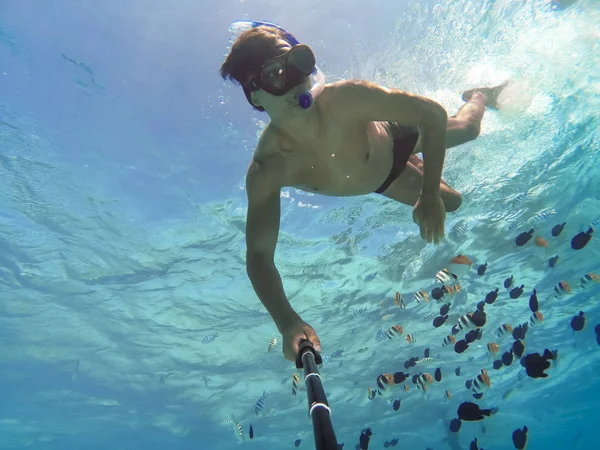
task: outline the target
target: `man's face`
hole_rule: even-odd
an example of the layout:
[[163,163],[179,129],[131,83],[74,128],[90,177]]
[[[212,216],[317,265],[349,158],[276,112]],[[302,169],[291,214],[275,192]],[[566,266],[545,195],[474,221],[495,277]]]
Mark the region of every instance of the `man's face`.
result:
[[310,74],[314,68],[314,55],[308,46],[302,45],[293,46],[283,39],[279,39],[276,47],[277,51],[275,56],[267,60],[262,64],[260,73],[254,74],[252,78],[255,86],[252,95],[253,103],[271,109],[276,106],[281,107],[286,105],[293,106],[298,106],[297,99],[298,95],[310,89],[311,85]]

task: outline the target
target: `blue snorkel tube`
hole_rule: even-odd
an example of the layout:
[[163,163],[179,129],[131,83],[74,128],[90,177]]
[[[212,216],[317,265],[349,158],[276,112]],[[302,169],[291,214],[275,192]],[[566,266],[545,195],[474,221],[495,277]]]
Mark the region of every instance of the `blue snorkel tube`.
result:
[[[325,84],[325,77],[315,64],[315,68],[311,74],[312,82],[311,90],[300,93],[297,97],[298,102],[300,107],[304,109],[310,108],[317,96],[323,91]],[[297,39],[283,28],[276,24],[264,21],[247,21],[236,21],[231,24],[229,30],[236,35],[253,28],[260,26],[266,26],[276,28],[282,31],[292,46],[298,45],[299,43]]]

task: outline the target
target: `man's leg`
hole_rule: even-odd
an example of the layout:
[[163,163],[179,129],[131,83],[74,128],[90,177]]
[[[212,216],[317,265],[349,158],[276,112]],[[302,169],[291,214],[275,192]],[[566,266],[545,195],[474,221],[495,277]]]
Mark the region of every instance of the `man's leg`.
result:
[[485,111],[486,106],[496,109],[498,108],[497,101],[498,96],[508,83],[508,81],[500,85],[488,88],[478,88],[469,90],[464,92],[462,97],[467,103],[460,108],[456,115],[448,118],[446,147],[451,148],[473,140],[477,138],[480,132],[482,119]]
[[[404,170],[392,183],[383,194],[384,196],[410,206],[414,206],[419,198],[421,191],[423,176],[422,169],[411,162],[419,160],[422,168],[422,160],[414,155],[412,155]],[[462,202],[462,198],[460,193],[451,188],[443,179],[440,184],[440,193],[447,212],[452,212],[458,209]]]

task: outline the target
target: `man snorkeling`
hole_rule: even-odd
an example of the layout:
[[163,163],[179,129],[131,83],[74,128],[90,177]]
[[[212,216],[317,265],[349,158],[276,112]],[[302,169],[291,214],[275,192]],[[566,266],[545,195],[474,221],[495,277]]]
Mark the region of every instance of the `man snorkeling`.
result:
[[[280,223],[280,189],[287,186],[330,196],[355,196],[376,193],[413,207],[413,220],[419,226],[422,239],[437,244],[443,238],[445,214],[458,209],[462,201],[461,195],[441,179],[446,149],[474,140],[478,135],[486,106],[497,108],[497,97],[506,84],[489,88],[472,89],[463,93],[464,105],[450,118],[442,106],[429,99],[395,89],[385,88],[367,81],[348,80],[327,84],[315,64],[315,56],[308,46],[300,44],[293,36],[277,25],[263,22],[238,22],[244,29],[235,42],[220,69],[221,76],[241,84],[248,101],[255,109],[266,112],[271,120],[260,137],[246,177],[248,204],[246,231],[247,255],[247,272],[257,295],[273,319],[283,337],[284,356],[290,360],[295,360],[300,339],[308,339],[319,352],[321,343],[314,330],[292,308],[286,296],[274,258]],[[417,157],[417,153],[423,153],[423,160]]]

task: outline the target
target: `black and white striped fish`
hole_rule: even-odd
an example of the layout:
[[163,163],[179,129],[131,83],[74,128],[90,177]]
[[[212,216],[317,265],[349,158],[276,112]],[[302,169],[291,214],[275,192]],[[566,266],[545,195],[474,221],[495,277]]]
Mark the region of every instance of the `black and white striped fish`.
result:
[[234,428],[234,433],[235,431],[237,437],[243,441],[245,441],[245,438],[242,426],[241,425],[235,418],[233,414],[231,416],[231,423],[233,424]]
[[444,347],[450,345],[454,345],[456,341],[455,337],[452,335],[447,335],[444,339],[442,345]]
[[416,364],[418,364],[431,363],[435,361],[435,359],[430,357],[423,357],[425,358],[418,359],[416,362]]
[[349,314],[351,318],[355,318],[363,315],[367,312],[367,308],[365,307],[364,307],[357,310],[350,312]]
[[518,194],[514,197],[508,201],[511,207],[516,207],[520,206],[524,203],[527,198],[528,192],[525,192]]
[[277,343],[277,339],[275,336],[274,339],[273,337],[269,343],[268,348],[268,352],[271,352],[276,345]]
[[596,283],[600,283],[600,278],[597,274],[591,273],[586,273],[585,275],[581,277],[580,282],[581,287],[584,288],[590,287],[592,285]]
[[491,387],[491,382],[488,374],[485,368],[480,371],[480,373],[473,381],[472,386],[472,390],[476,393],[480,394],[481,393],[488,388]]
[[300,380],[297,374],[295,373],[293,374],[292,385],[292,395],[296,397],[297,392],[300,391],[304,390],[304,386],[300,385]]
[[495,333],[497,337],[511,336],[513,331],[513,329],[511,325],[506,323],[499,326]]
[[468,329],[469,329],[475,325],[472,322],[469,317],[472,313],[467,313],[459,318],[457,324],[458,330],[463,331],[461,330]]
[[452,274],[447,268],[445,268],[441,270],[436,274],[436,281],[443,284],[452,283],[458,279],[456,275]]
[[218,332],[216,332],[216,333],[205,336],[202,340],[202,344],[207,344],[213,342],[218,336]]
[[266,402],[267,394],[264,390],[262,396],[258,399],[255,405],[255,414],[258,415],[262,412],[265,406]]
[[533,215],[528,221],[528,223],[533,224],[539,224],[544,222],[551,218],[551,217],[557,213],[554,209],[546,209],[548,210],[543,210]]
[[425,291],[421,290],[416,293],[415,294],[414,298],[417,303],[419,303],[422,301],[428,302],[429,301],[429,297],[427,293]]

